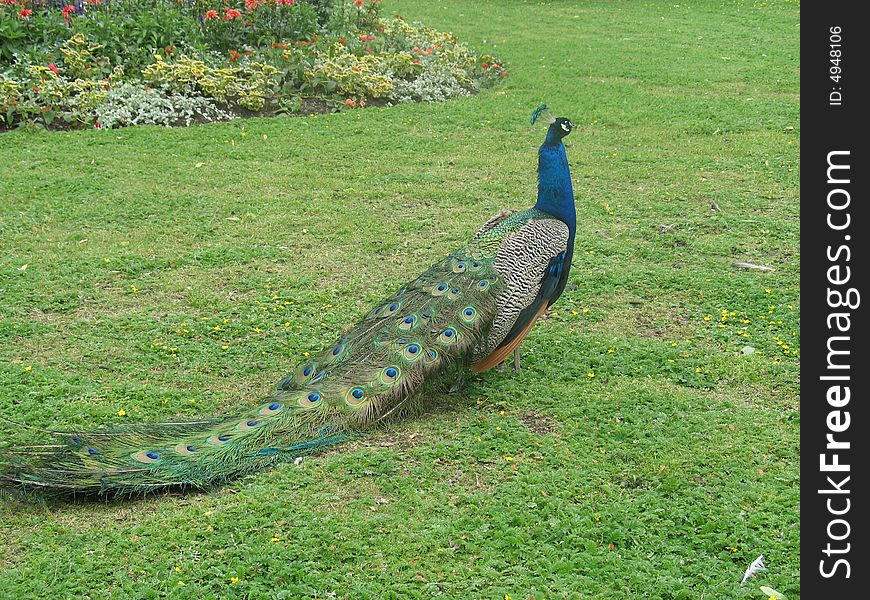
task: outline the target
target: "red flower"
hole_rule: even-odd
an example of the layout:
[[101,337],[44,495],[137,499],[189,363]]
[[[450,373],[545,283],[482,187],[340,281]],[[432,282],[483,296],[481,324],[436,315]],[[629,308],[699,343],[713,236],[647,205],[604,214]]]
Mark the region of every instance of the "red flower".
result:
[[102,127],[101,123],[97,121],[97,122],[94,123],[94,127],[96,128],[100,128]]
[[253,11],[257,8],[259,4],[259,0],[245,0],[244,4],[246,8]]
[[295,4],[295,0],[276,0],[276,4],[279,5],[283,5],[292,6]]
[[364,5],[364,1],[362,0],[354,0],[353,4],[358,7],[363,7]]
[[230,50],[230,56],[229,61],[231,62],[235,62],[235,60],[241,56],[241,54],[235,50]]
[[48,66],[48,67],[53,73],[58,74],[59,74],[60,71],[59,70],[53,63],[49,63]]
[[369,35],[368,38],[369,41],[375,40],[375,35]]
[[361,107],[365,107],[366,106],[366,102],[363,100],[362,99],[359,103],[360,108]]
[[339,39],[339,43],[343,45],[346,44],[346,41],[344,37],[342,37]]
[[230,8],[226,8],[225,13],[223,19],[226,20],[231,20],[242,17],[241,11],[234,9]]
[[345,103],[347,106],[352,108],[356,106],[356,102],[353,99],[349,98],[345,101]]
[[204,16],[205,21],[206,20],[210,20],[218,17],[219,16],[217,11],[215,10],[207,10]]
[[28,18],[33,14],[31,9],[22,9],[18,14],[19,18]]
[[430,55],[432,52],[430,48],[427,48],[425,52]]
[[75,11],[75,7],[72,5],[68,5],[63,7],[61,11],[62,15],[65,19],[69,17],[69,15]]
[[363,35],[361,35],[359,39],[363,42],[366,42],[368,38],[367,37],[364,33]]
[[485,69],[489,67],[489,64],[487,63],[482,63],[481,67]]

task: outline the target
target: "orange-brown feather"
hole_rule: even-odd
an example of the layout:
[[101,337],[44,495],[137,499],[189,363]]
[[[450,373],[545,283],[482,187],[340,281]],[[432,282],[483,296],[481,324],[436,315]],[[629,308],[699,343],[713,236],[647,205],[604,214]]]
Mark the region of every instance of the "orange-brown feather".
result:
[[516,349],[532,328],[537,320],[544,312],[548,307],[547,303],[543,303],[541,307],[528,324],[516,337],[507,344],[498,348],[494,351],[470,367],[473,373],[478,373],[484,372],[500,364]]

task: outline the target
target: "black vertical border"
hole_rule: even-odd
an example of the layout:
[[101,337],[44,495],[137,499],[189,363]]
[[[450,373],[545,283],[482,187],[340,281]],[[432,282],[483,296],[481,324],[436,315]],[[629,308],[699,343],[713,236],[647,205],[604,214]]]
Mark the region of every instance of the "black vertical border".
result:
[[[870,429],[867,424],[868,380],[870,376],[870,349],[866,323],[870,292],[866,285],[868,269],[866,239],[870,234],[870,223],[867,218],[867,180],[870,176],[866,150],[870,113],[867,41],[870,34],[866,19],[858,16],[861,3],[829,2],[805,2],[801,9],[801,304],[802,308],[801,375],[801,588],[804,599],[860,597],[870,589],[870,558],[867,551],[870,540],[865,524],[868,504],[866,459]],[[833,373],[827,367],[829,336],[833,335],[848,335],[849,369],[836,372],[848,375],[851,392],[851,402],[838,410],[849,411],[850,425],[846,431],[834,434],[837,439],[852,444],[848,450],[826,450],[829,412],[836,409],[828,404],[826,394],[832,382],[819,379]],[[845,186],[827,183],[828,152],[849,150],[848,160],[850,206],[834,215],[841,223],[847,210],[851,220],[849,230],[835,231],[828,226],[828,192]],[[854,286],[862,295],[857,309],[829,307],[827,299],[828,288],[844,290]],[[831,27],[842,27],[841,81],[835,82],[830,77]],[[851,465],[848,473],[821,472],[820,453],[839,454],[839,463]],[[831,312],[850,312],[851,330],[847,333],[829,330],[827,319]],[[828,280],[828,269],[836,263],[852,269],[849,283],[833,287]],[[849,522],[849,537],[840,541],[829,539],[828,524],[839,517]],[[839,484],[846,474],[851,478],[843,487],[849,494],[823,494],[818,491],[832,488],[826,477],[830,476]],[[849,561],[849,578],[844,565],[840,564],[831,578],[821,575],[820,560],[829,573],[838,557]],[[829,260],[829,246],[833,255],[843,243],[851,249],[851,260],[846,263],[844,251],[837,262]],[[834,510],[843,510],[847,496],[850,502],[848,513],[838,516],[830,514],[826,502],[831,497]],[[850,544],[848,553],[825,555],[827,543],[838,549]],[[841,106],[830,105],[832,91],[843,93]],[[836,537],[847,531],[839,522],[831,529]]]

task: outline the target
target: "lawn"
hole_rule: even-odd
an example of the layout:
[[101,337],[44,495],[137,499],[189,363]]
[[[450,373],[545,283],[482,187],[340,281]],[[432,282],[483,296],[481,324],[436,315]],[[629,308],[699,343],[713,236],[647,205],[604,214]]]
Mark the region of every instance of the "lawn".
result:
[[[799,11],[797,2],[549,2],[433,0],[385,0],[383,9],[455,33],[471,46],[507,61],[512,76],[480,95],[444,103],[358,109],[328,115],[245,120],[180,129],[152,127],[55,133],[11,132],[0,137],[0,414],[39,427],[66,430],[209,415],[255,405],[306,351],[317,350],[384,295],[468,238],[493,213],[534,203],[536,150],[545,131],[527,121],[541,100],[578,125],[567,141],[580,221],[570,287],[523,345],[523,371],[490,371],[453,395],[434,394],[425,412],[326,452],[211,492],[102,503],[30,505],[0,498],[0,598],[408,598],[763,598],[759,584],[799,598]],[[744,569],[762,553],[769,568],[741,586]],[[40,439],[3,424],[3,445]],[[772,272],[733,267],[734,262],[764,264]]]

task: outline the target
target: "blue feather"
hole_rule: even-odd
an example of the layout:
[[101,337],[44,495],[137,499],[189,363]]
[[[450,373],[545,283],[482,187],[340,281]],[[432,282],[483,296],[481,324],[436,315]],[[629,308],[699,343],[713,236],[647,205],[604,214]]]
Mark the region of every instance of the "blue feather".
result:
[[547,104],[541,104],[536,108],[532,114],[530,122],[532,124],[534,124],[541,113],[549,108]]

